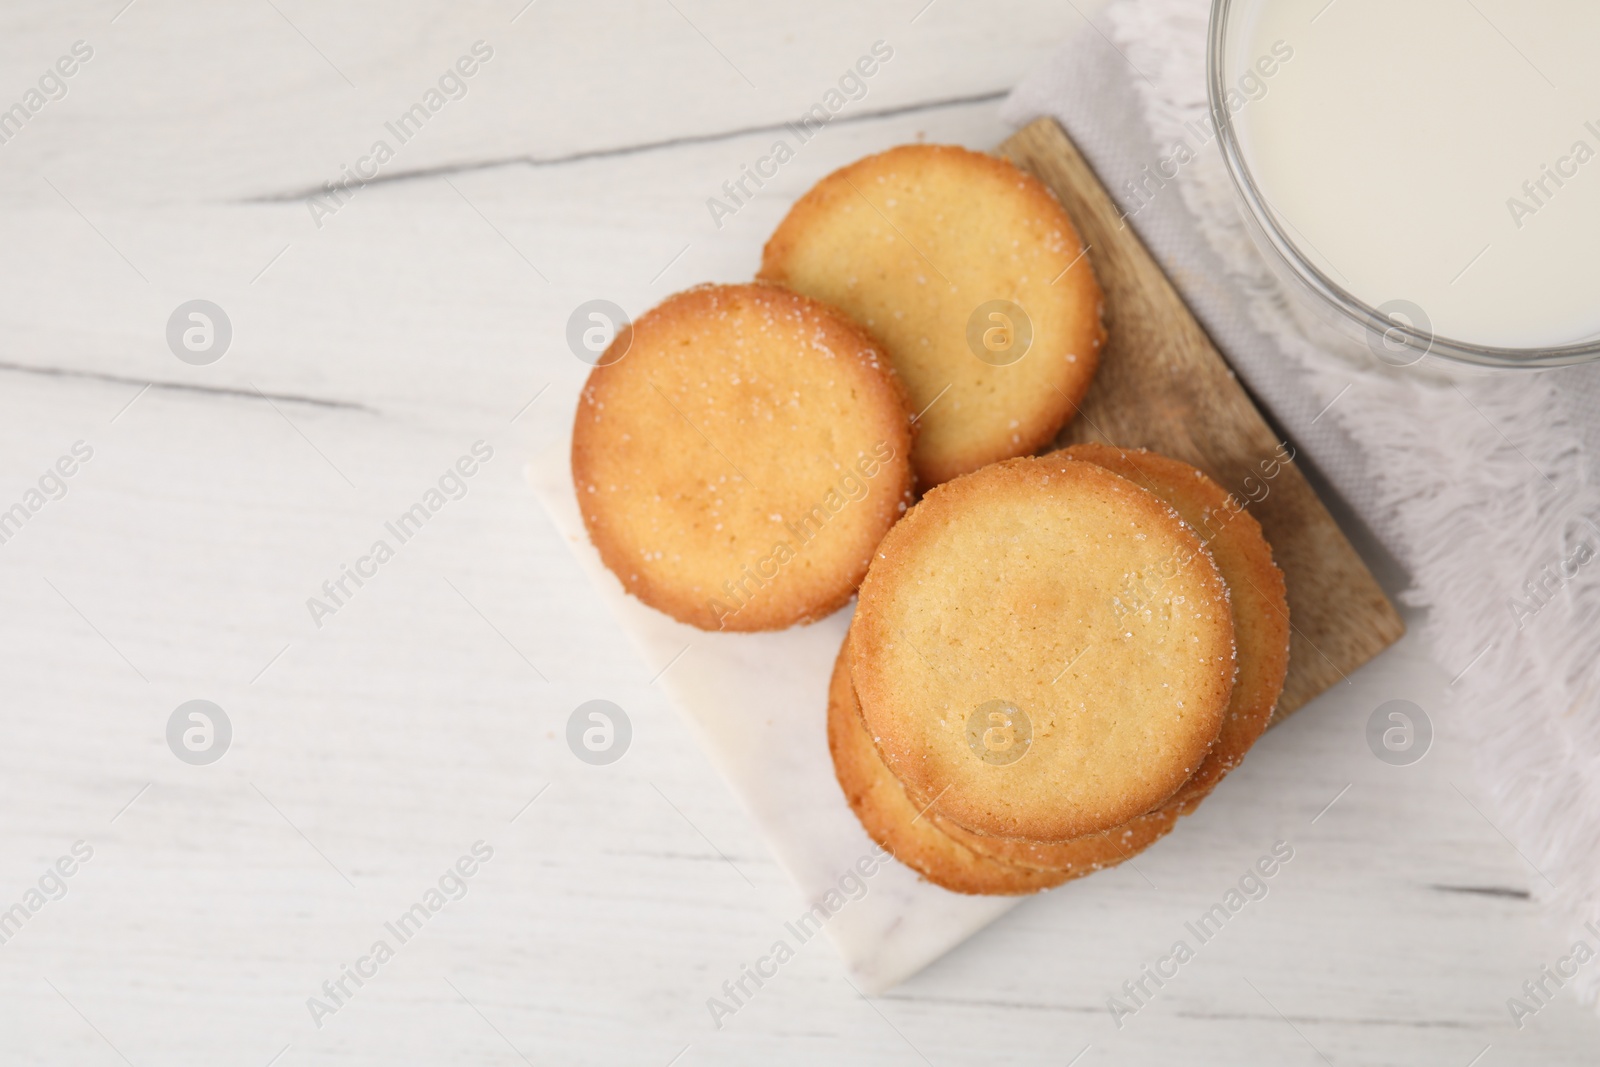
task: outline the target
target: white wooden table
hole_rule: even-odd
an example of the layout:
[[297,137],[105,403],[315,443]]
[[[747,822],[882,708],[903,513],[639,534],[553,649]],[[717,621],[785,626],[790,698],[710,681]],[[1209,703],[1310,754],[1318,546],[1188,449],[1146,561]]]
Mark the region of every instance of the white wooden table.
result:
[[[61,1064],[966,1063],[1578,1064],[1595,1062],[1596,1024],[1564,993],[1518,1031],[1505,1003],[1565,948],[1526,894],[1540,878],[1492,827],[1453,732],[1449,681],[1412,638],[1271,733],[1198,814],[1137,862],[1028,903],[899,989],[868,1002],[847,984],[827,942],[814,940],[719,1031],[705,1001],[769,946],[798,902],[734,798],[710,770],[639,657],[600,607],[522,481],[526,459],[564,436],[585,368],[563,340],[569,313],[594,297],[637,311],[691,282],[748,278],[765,236],[800,191],[843,161],[915,137],[988,148],[1004,137],[996,100],[1082,22],[1072,8],[1037,2],[748,5],[709,0],[322,5],[286,0],[217,4],[102,1],[0,12],[0,108],[19,101],[81,39],[93,52],[0,148],[0,510],[21,502],[28,515],[1,545],[0,909],[23,906],[0,947],[0,1062]],[[705,203],[880,39],[895,50],[865,93],[719,228]],[[1294,860],[1120,1030],[1106,1005],[1279,839],[1293,844]],[[380,172],[317,226],[304,197],[352,165],[479,40],[493,52]],[[317,626],[306,606],[479,440],[494,448],[464,488]],[[306,1002],[356,961],[480,839],[494,851],[451,901],[315,1024]],[[1393,768],[1372,757],[1362,733],[1373,708],[1395,697],[1424,706],[1438,734],[1421,763]],[[594,697],[625,707],[635,730],[626,758],[607,767],[580,763],[564,740],[570,711]],[[167,719],[193,698],[223,707],[234,735],[220,762],[191,767],[168,750]],[[233,339],[219,362],[190,366],[168,350],[167,318],[196,297],[225,309]],[[93,458],[27,496],[80,440]]]

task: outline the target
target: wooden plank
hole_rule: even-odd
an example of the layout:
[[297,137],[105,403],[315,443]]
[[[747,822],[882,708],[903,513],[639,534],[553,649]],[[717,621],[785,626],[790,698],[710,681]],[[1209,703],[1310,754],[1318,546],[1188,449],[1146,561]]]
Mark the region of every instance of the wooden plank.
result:
[[1005,141],[997,152],[1048,184],[1076,223],[1104,292],[1108,342],[1097,377],[1077,416],[1063,431],[1060,444],[1095,441],[1155,450],[1198,466],[1236,496],[1260,522],[1285,576],[1292,626],[1290,665],[1275,721],[1296,710],[1398,640],[1405,628],[1400,616],[1299,470],[1291,464],[1273,464],[1281,443],[1216,348],[1068,136],[1053,119],[1040,118]]

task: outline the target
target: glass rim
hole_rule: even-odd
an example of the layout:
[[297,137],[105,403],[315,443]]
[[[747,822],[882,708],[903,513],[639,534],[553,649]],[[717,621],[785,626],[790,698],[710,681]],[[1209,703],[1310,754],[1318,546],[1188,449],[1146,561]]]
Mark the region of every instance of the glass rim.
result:
[[1489,346],[1447,338],[1386,315],[1337,284],[1305,256],[1283,228],[1250,173],[1226,101],[1226,52],[1228,19],[1235,0],[1212,0],[1208,29],[1207,64],[1207,94],[1211,116],[1226,167],[1237,195],[1242,199],[1250,217],[1285,268],[1335,312],[1373,334],[1388,338],[1397,334],[1401,343],[1418,353],[1412,363],[1431,355],[1469,365],[1498,368],[1549,368],[1571,366],[1600,359],[1600,338],[1565,345],[1525,348]]

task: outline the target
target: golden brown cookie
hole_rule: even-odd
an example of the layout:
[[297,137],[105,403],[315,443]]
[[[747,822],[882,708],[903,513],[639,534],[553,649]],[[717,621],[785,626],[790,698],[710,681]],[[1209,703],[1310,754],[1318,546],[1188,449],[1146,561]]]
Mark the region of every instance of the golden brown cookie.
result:
[[977,854],[1014,866],[1040,871],[1069,873],[1076,877],[1119,864],[1144,850],[1171,831],[1179,818],[1181,804],[1173,801],[1154,812],[1139,816],[1119,827],[1059,843],[1042,843],[1010,838],[989,837],[973,833],[930,811],[938,829]]
[[842,308],[881,340],[909,391],[912,410],[921,414],[913,461],[919,483],[929,487],[998,460],[1031,453],[1048,442],[1075,412],[1095,373],[1103,340],[1100,291],[1070,218],[1045,186],[1007,161],[955,146],[905,145],[858,161],[826,177],[797,202],[766,245],[759,276]]
[[[1198,767],[1218,735],[1236,669],[1227,588],[1197,535],[1157,496],[1097,465],[1019,457],[946,483],[927,494],[881,542],[864,584],[850,635],[853,681],[870,731],[886,763],[912,796],[975,833],[1056,843],[1116,827],[1165,804]],[[1114,609],[1124,585],[1172,570],[1147,611],[1119,616]]]
[[850,682],[847,641],[837,658],[829,688],[828,741],[837,777],[850,806],[871,838],[901,861],[935,884],[959,893],[1010,895],[1031,893],[1057,885],[1089,871],[1045,872],[1015,867],[979,855],[937,830],[929,812],[920,811],[880,758],[863,724]]
[[[1284,579],[1257,521],[1218,484],[1187,463],[1141,449],[1129,450],[1101,444],[1080,444],[1049,455],[1056,458],[1094,463],[1139,484],[1168,503],[1202,538],[1229,589],[1238,658],[1238,672],[1219,738],[1198,770],[1174,798],[1186,807],[1196,804],[1236,765],[1268,726],[1284,683],[1288,664],[1290,628]],[[1123,598],[1122,611],[1145,611],[1160,588],[1133,589]]]
[[621,332],[590,375],[578,405],[572,444],[573,477],[585,526],[602,559],[630,594],[679,620],[707,630],[772,630],[823,617],[846,603],[867,569],[874,547],[910,503],[912,434],[903,391],[878,345],[842,313],[785,289],[755,284],[703,286],[672,296]]

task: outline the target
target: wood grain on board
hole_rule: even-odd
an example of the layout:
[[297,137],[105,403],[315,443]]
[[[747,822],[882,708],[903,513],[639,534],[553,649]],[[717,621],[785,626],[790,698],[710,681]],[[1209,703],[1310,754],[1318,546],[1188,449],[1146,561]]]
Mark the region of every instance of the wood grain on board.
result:
[[1274,721],[1296,710],[1381,652],[1404,633],[1404,624],[1374,578],[1296,466],[1276,462],[1282,444],[1071,140],[1054,120],[1042,117],[1000,144],[997,152],[1036,176],[1053,190],[1076,224],[1104,293],[1108,341],[1097,376],[1076,418],[1063,431],[1060,444],[1094,441],[1151,449],[1194,464],[1235,495],[1260,522],[1286,580],[1292,627],[1289,671]]

